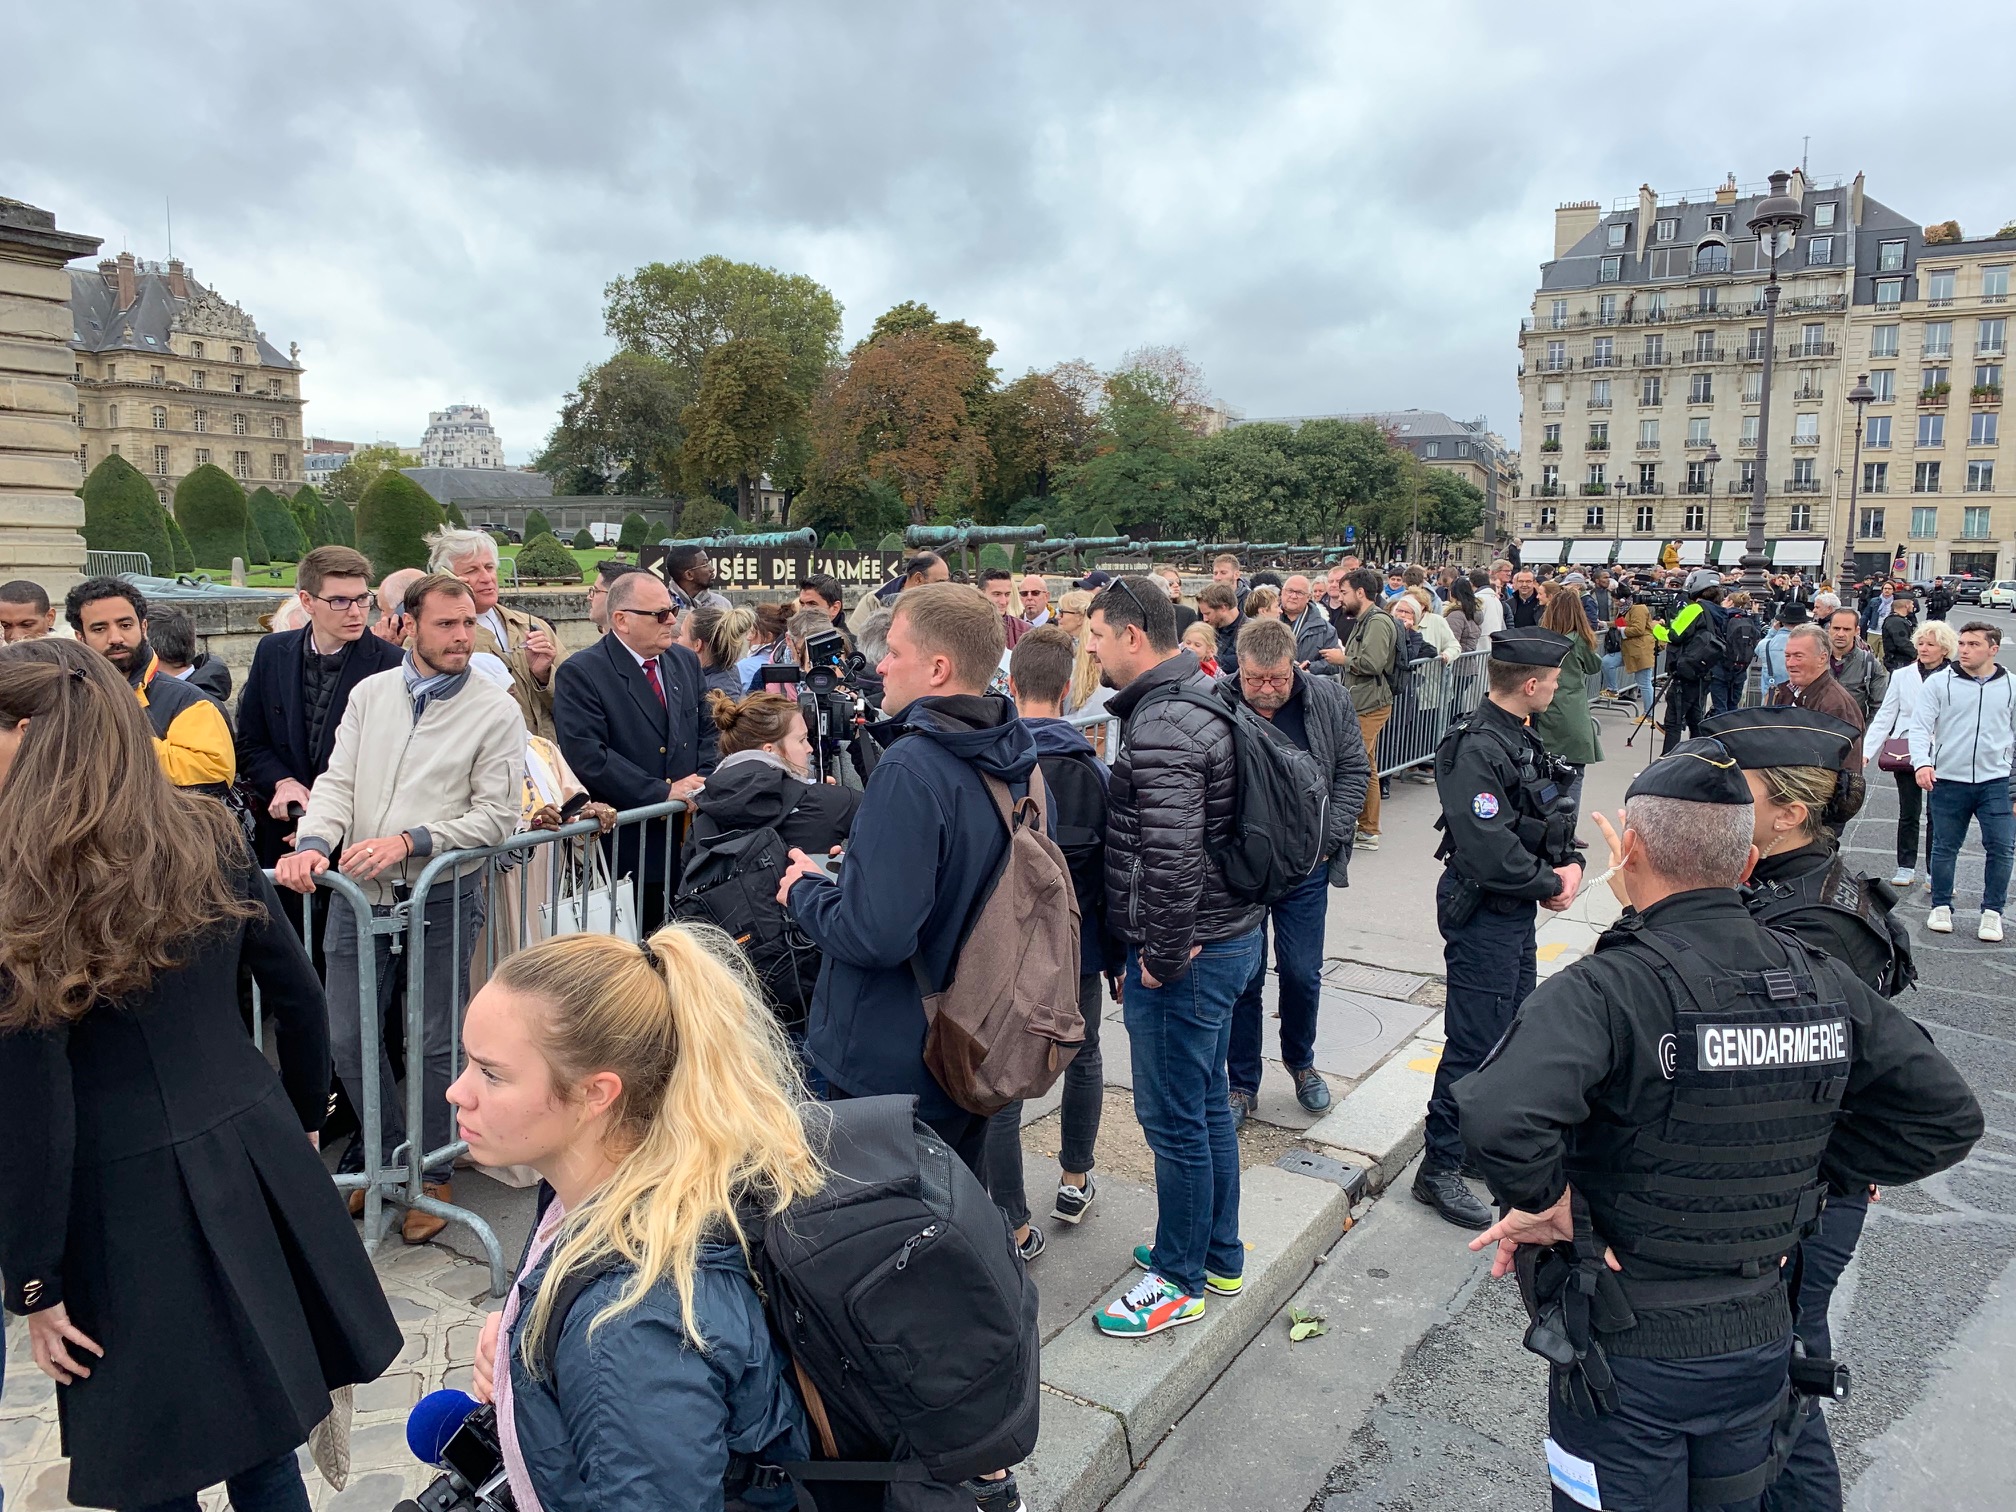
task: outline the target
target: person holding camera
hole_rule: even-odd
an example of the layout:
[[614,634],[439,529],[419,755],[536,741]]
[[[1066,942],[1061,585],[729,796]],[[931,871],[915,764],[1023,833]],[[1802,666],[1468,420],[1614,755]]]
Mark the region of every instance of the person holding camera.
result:
[[[236,1512],[308,1512],[295,1450],[329,1411],[331,1390],[376,1379],[403,1346],[400,1331],[314,1147],[330,1082],[328,1026],[320,983],[235,825],[212,799],[174,787],[160,769],[144,714],[109,662],[78,642],[42,638],[0,650],[0,1150],[0,1262],[8,1311],[26,1316],[35,1365],[57,1382],[70,1501],[80,1506],[195,1512],[198,1492],[221,1481]],[[236,1002],[241,966],[259,983],[276,1032],[278,1074],[243,1029]]]
[[[463,1029],[468,1063],[448,1095],[473,1158],[487,1165],[529,1165],[543,1177],[538,1218],[505,1308],[486,1320],[475,1355],[472,1394],[494,1404],[497,1437],[515,1506],[554,1512],[644,1512],[729,1505],[766,1511],[796,1506],[792,1485],[748,1485],[751,1466],[805,1460],[810,1442],[789,1359],[769,1329],[744,1248],[764,1218],[820,1188],[823,1176],[798,1113],[804,1095],[789,1047],[719,933],[672,926],[641,946],[606,935],[571,935],[510,956],[470,1004]],[[555,1306],[572,1275],[594,1275],[562,1313]]]

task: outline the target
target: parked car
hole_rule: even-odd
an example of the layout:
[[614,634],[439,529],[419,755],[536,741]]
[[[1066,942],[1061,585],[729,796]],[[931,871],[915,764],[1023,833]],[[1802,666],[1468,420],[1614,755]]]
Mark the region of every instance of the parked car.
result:
[[1983,607],[2009,609],[2016,610],[2016,580],[1999,580],[1981,590],[1976,601]]
[[1978,604],[1981,600],[1981,594],[1989,585],[1989,579],[1976,575],[1968,575],[1958,578],[1949,578],[1948,584],[1954,593],[1956,603],[1969,604]]

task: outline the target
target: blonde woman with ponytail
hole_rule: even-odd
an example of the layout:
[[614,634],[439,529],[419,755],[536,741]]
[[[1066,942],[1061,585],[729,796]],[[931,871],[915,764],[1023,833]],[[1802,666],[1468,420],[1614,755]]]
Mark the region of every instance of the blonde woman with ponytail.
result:
[[[467,1066],[448,1094],[474,1158],[488,1165],[531,1165],[543,1179],[540,1214],[510,1299],[484,1327],[473,1376],[477,1396],[495,1401],[511,1486],[520,1512],[657,1512],[670,1507],[793,1507],[793,1490],[727,1487],[731,1455],[773,1462],[806,1457],[807,1431],[786,1358],[773,1344],[747,1263],[745,1226],[820,1187],[822,1174],[799,1117],[804,1094],[790,1049],[724,935],[670,925],[641,947],[606,935],[576,935],[544,942],[507,959],[469,1006],[464,1028]],[[555,1325],[554,1299],[566,1275],[597,1275]]]

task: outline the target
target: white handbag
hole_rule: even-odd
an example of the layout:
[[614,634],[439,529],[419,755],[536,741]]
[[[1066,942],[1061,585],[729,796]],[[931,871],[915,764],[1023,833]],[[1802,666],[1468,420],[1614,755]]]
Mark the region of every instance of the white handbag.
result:
[[603,846],[592,841],[586,846],[587,860],[579,871],[572,870],[556,904],[541,903],[541,913],[548,937],[582,933],[612,934],[636,944],[640,939],[634,879],[628,876],[611,883],[610,865]]

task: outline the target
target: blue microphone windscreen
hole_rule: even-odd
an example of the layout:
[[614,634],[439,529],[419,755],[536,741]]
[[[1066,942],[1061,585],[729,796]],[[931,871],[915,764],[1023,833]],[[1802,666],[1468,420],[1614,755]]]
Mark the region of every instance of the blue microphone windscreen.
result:
[[443,1448],[478,1404],[471,1396],[459,1390],[441,1389],[426,1395],[411,1410],[406,1427],[406,1436],[409,1449],[418,1460],[431,1465],[439,1463]]

